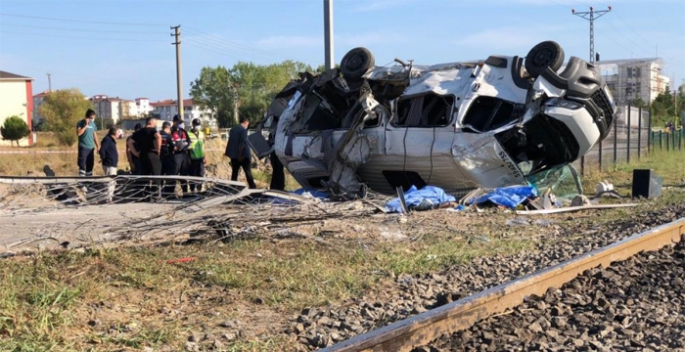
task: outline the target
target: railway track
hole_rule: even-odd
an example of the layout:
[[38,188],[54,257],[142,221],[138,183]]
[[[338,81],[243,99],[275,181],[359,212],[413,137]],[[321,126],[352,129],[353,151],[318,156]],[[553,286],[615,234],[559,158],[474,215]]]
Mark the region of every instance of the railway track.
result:
[[558,288],[575,279],[583,273],[601,266],[608,267],[611,263],[623,261],[639,253],[659,250],[664,247],[680,241],[685,232],[685,218],[684,218],[632,236],[613,244],[592,251],[550,267],[423,313],[352,338],[322,350],[328,352],[369,351],[410,351],[419,346],[425,346],[432,343],[442,336],[448,336],[460,331],[467,330],[482,320],[520,305],[527,298],[541,296],[551,288]]

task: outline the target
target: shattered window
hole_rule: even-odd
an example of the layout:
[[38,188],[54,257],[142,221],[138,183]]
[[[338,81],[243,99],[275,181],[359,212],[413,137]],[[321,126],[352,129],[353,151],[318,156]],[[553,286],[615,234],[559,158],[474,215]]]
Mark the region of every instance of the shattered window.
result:
[[454,100],[453,96],[440,96],[433,93],[400,100],[397,106],[397,116],[393,123],[395,126],[414,127],[439,127],[448,125],[451,119],[452,111]]
[[515,111],[515,104],[497,98],[485,96],[480,96],[475,99],[470,106],[468,112],[464,118],[463,125],[467,125],[479,132],[491,131],[506,125],[517,120],[519,116]]

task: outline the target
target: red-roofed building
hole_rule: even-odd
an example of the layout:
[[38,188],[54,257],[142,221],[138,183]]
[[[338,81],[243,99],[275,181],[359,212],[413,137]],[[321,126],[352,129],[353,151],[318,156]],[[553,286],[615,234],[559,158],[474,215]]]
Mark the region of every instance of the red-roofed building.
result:
[[37,125],[43,122],[44,122],[44,118],[39,114],[39,109],[44,100],[45,96],[46,96],[51,92],[49,91],[44,91],[42,92],[32,96],[33,104],[33,108],[32,119],[33,125]]
[[[0,125],[3,125],[5,119],[11,116],[18,116],[27,122],[29,129],[32,127],[33,107],[33,98],[32,86],[33,78],[23,76],[4,71],[0,71]],[[31,137],[18,141],[20,146],[31,146],[33,141]],[[0,145],[11,145],[13,142],[0,139]]]

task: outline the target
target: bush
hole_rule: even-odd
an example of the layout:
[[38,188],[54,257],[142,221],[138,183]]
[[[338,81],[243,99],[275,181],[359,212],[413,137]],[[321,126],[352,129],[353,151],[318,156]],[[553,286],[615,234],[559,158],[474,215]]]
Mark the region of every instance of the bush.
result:
[[29,136],[30,132],[28,125],[25,121],[18,116],[14,115],[6,119],[2,127],[0,127],[0,133],[4,140],[10,140],[11,142],[18,141]]
[[87,109],[92,107],[90,103],[77,89],[71,89],[69,90],[61,90],[48,94],[45,98],[39,109],[40,115],[44,116],[48,130],[54,133],[60,145],[69,146],[73,145],[77,141],[76,125],[83,117]]

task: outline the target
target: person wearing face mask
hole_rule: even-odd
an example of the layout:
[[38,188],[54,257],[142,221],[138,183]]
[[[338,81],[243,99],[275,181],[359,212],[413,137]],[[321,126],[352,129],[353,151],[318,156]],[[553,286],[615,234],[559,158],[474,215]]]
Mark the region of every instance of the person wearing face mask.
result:
[[93,176],[94,159],[95,155],[99,150],[99,142],[95,135],[96,127],[94,121],[96,114],[92,109],[88,109],[83,120],[78,122],[76,127],[78,138],[78,158],[77,162],[79,170],[79,177]]
[[[202,121],[198,118],[192,120],[192,129],[188,133],[190,140],[190,144],[188,148],[190,160],[190,165],[189,172],[190,176],[204,177],[205,168],[204,167],[206,162],[205,155],[204,141],[205,137],[203,132],[201,130]],[[190,187],[190,192],[200,191],[201,185],[192,183]]]
[[[190,158],[189,160],[188,147],[191,142],[187,132],[184,127],[183,120],[176,114],[173,119],[173,124],[171,130],[172,140],[175,146],[174,151],[175,175],[185,176],[189,176]],[[188,193],[189,189],[188,182],[182,180],[181,185],[182,192]]]

